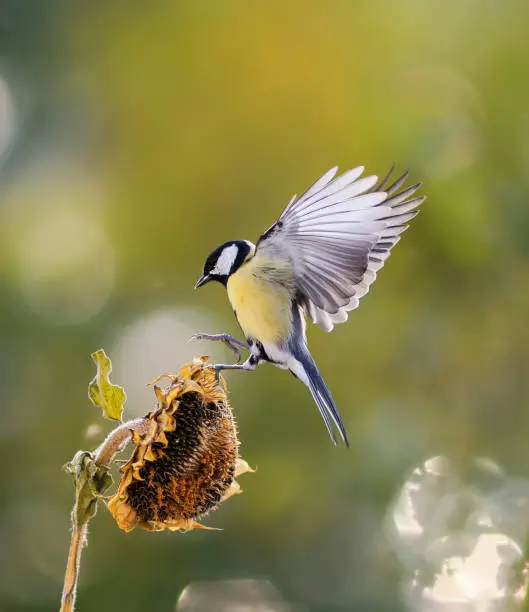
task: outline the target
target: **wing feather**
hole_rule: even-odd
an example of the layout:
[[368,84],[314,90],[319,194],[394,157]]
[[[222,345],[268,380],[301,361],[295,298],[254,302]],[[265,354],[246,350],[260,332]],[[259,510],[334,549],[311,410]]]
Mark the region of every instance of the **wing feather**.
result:
[[256,256],[265,253],[267,257],[289,258],[294,270],[298,300],[306,315],[325,330],[330,331],[335,324],[347,321],[349,311],[357,307],[361,298],[366,295],[377,274],[412,219],[418,214],[418,208],[426,197],[414,195],[422,183],[403,188],[408,176],[407,171],[391,183],[394,165],[379,184],[376,176],[361,177],[365,168],[359,166],[336,177],[337,167],[331,169],[321,177],[299,197],[292,198],[276,223],[263,234],[258,242]]
[[308,206],[317,201],[335,192],[336,190],[336,183],[338,183],[338,189],[341,189],[353,182],[363,173],[364,167],[359,167],[345,173],[337,179],[332,180],[338,170],[337,166],[328,171],[295,202],[291,201],[283,213],[280,218],[293,211],[303,207]]

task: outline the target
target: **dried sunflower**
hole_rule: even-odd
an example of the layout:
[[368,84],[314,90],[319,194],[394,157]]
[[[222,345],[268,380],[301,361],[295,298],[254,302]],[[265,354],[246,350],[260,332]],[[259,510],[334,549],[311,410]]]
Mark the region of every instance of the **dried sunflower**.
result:
[[143,418],[144,433],[132,432],[132,442],[137,446],[131,458],[121,470],[123,474],[117,490],[108,502],[108,507],[121,529],[129,531],[138,526],[150,531],[173,530],[210,529],[196,522],[230,496],[241,491],[236,479],[238,475],[251,470],[246,462],[238,456],[238,441],[235,421],[228,402],[226,384],[208,365],[207,357],[201,357],[183,366],[177,376],[163,375],[152,384],[167,376],[172,381],[166,389],[154,386],[159,406]]

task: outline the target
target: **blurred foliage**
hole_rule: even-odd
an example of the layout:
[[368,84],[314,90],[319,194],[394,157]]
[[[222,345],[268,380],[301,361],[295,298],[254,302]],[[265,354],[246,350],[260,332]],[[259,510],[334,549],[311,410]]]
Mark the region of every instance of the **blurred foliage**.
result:
[[232,373],[228,378],[245,457],[260,468],[237,503],[224,506],[212,519],[222,533],[162,534],[120,533],[106,513],[94,520],[81,586],[83,610],[174,610],[179,593],[191,582],[266,577],[297,610],[396,610],[401,604],[400,567],[385,540],[383,523],[409,470],[434,454],[446,454],[462,464],[481,454],[502,463],[507,473],[528,477],[529,308],[529,84],[527,80],[529,3],[522,0],[358,0],[269,2],[115,2],[4,0],[0,2],[0,212],[1,446],[4,457],[0,493],[0,609],[8,611],[56,610],[67,550],[71,489],[59,469],[76,448],[87,446],[81,433],[91,425],[84,382],[92,376],[91,351],[106,345],[114,361],[113,379],[127,389],[130,409],[142,415],[153,402],[145,384],[163,371],[175,370],[195,353],[210,351],[213,358],[227,360],[223,347],[186,343],[192,332],[239,332],[221,286],[192,291],[207,253],[228,238],[254,239],[273,222],[289,199],[335,163],[345,169],[364,163],[368,172],[384,174],[393,161],[423,183],[428,201],[351,320],[330,335],[309,328],[310,347],[343,413],[351,441],[350,452],[332,447],[306,389],[279,369],[265,366],[252,374]]

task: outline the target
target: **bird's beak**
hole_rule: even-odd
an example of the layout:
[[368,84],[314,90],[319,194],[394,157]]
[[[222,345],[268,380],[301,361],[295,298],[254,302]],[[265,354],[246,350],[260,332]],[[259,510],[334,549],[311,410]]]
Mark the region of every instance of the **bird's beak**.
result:
[[211,278],[209,275],[205,274],[203,274],[198,280],[195,285],[195,289],[197,289],[211,280]]

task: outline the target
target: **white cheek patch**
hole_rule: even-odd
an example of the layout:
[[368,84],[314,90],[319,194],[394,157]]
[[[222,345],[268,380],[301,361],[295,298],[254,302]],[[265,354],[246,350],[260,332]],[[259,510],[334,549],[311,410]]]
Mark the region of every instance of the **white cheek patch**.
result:
[[254,256],[256,250],[256,246],[251,242],[247,240],[243,241],[248,245],[249,248],[249,252],[245,260],[246,261],[252,257]]
[[211,272],[212,274],[221,275],[229,275],[238,253],[238,248],[235,244],[225,248],[222,252],[218,259],[214,268]]

